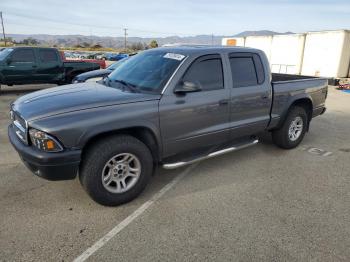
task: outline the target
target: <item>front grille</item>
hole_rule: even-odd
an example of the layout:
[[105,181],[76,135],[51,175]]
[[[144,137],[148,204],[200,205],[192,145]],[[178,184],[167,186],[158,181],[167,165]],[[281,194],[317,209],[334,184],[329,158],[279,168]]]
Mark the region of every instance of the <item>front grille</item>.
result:
[[17,136],[26,144],[28,144],[27,125],[26,121],[16,112],[14,110],[11,114],[13,123],[13,127]]

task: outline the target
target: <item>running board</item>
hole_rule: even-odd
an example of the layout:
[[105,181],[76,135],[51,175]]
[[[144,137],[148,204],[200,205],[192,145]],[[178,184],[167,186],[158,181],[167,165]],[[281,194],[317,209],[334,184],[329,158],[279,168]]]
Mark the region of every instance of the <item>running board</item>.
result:
[[231,152],[235,151],[248,147],[252,146],[258,143],[260,141],[257,139],[253,140],[248,143],[240,145],[239,146],[226,148],[218,151],[213,152],[205,156],[200,157],[192,160],[179,162],[164,164],[163,167],[165,169],[174,169],[178,168],[195,163],[196,162],[202,161],[213,157],[225,154]]

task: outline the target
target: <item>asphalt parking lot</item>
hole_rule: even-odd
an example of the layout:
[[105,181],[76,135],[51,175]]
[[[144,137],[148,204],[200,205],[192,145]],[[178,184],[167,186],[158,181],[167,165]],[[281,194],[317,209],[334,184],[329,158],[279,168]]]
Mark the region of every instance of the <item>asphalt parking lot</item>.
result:
[[8,104],[19,96],[36,88],[30,87],[4,88],[0,100],[0,261],[71,261],[83,254],[90,247],[114,228],[121,229],[95,250],[87,261],[307,261],[350,261],[350,94],[330,88],[326,114],[314,119],[309,132],[300,146],[293,150],[282,150],[273,145],[268,134],[262,134],[262,142],[256,146],[205,161],[190,167],[169,171],[159,169],[151,183],[138,199],[120,207],[107,208],[94,203],[81,188],[78,180],[57,182],[46,181],[31,174],[21,162],[17,154],[7,140]]

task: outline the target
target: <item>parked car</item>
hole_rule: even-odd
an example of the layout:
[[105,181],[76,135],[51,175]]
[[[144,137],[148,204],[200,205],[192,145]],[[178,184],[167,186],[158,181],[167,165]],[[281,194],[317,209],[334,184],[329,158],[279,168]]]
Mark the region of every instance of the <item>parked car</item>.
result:
[[97,57],[103,54],[104,53],[99,52],[97,53],[89,53],[88,57],[86,58],[91,59],[99,59]]
[[124,58],[124,59],[118,61],[112,64],[105,69],[103,69],[95,70],[84,73],[78,75],[73,79],[72,83],[80,83],[90,81],[95,82],[101,80],[105,77],[107,76],[114,70],[124,63],[128,58]]
[[43,90],[20,97],[11,106],[12,122],[8,129],[9,139],[23,161],[34,174],[47,179],[54,180],[74,179],[79,172],[79,180],[88,194],[97,202],[104,205],[117,205],[130,201],[139,195],[148,183],[156,166],[160,165],[168,169],[177,168],[205,159],[254,145],[259,142],[257,134],[265,130],[272,133],[273,142],[281,148],[288,149],[297,147],[309,129],[312,118],[325,112],[325,102],[327,95],[327,79],[322,78],[275,74],[271,75],[268,61],[264,53],[257,49],[234,47],[178,47],[151,49],[129,59],[100,83],[85,83]]
[[121,53],[110,57],[110,59],[108,60],[114,61],[118,61],[125,58],[130,57],[128,56],[130,55]]
[[75,76],[84,72],[95,70],[101,68],[98,64],[89,62],[64,60],[58,50],[54,48],[28,47],[12,47],[10,48],[6,48],[0,52],[0,84],[13,85],[44,83],[50,83],[59,84],[70,83]]
[[104,58],[105,54],[106,53],[103,53],[96,55],[96,59],[98,59],[103,60],[101,59],[106,60]]
[[107,53],[102,56],[102,59],[112,61],[118,61],[129,56],[128,54],[116,53],[118,54],[114,53]]
[[74,53],[69,51],[64,51],[63,54],[64,52],[64,57],[67,58],[76,58]]
[[101,57],[101,59],[106,60],[110,60],[111,57],[117,55],[117,53],[112,53],[108,52],[110,53],[104,53]]

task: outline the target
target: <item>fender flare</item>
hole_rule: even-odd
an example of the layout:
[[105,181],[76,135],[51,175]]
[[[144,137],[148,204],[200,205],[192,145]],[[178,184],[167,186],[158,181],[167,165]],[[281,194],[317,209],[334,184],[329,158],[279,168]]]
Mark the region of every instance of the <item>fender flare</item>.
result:
[[288,115],[288,114],[292,107],[299,105],[303,106],[307,112],[308,116],[308,121],[307,130],[312,119],[313,105],[313,101],[310,95],[308,94],[299,94],[301,95],[294,96],[289,98],[287,105],[282,113],[279,121],[276,127],[277,129],[281,127],[283,124]]
[[156,126],[151,123],[147,121],[136,121],[138,122],[130,123],[126,122],[121,124],[117,126],[110,126],[106,128],[106,126],[101,126],[83,133],[79,138],[77,143],[78,147],[83,149],[91,143],[93,143],[95,139],[100,139],[106,136],[114,135],[118,134],[122,134],[122,133],[126,134],[130,133],[126,130],[132,130],[143,129],[148,131],[152,135],[157,147],[157,154],[156,156],[159,161],[162,157],[163,148],[161,140],[161,135]]

